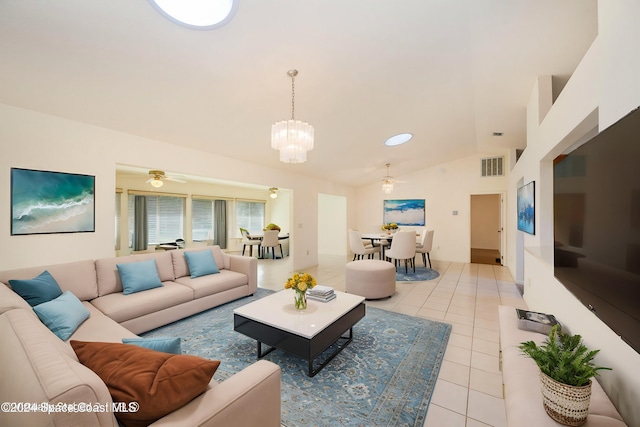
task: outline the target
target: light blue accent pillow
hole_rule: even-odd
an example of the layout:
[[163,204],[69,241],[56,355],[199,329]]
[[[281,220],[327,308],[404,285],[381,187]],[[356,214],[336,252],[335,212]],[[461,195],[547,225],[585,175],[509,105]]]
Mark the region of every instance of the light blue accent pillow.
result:
[[185,257],[190,271],[191,278],[194,278],[206,275],[220,273],[213,257],[211,250],[204,250],[202,251],[194,251],[184,252]]
[[88,310],[72,292],[66,290],[62,295],[52,300],[33,307],[34,311],[42,322],[57,336],[65,342],[75,331],[91,314]]
[[62,291],[58,284],[51,274],[45,270],[45,271],[33,279],[27,280],[9,280],[9,283],[13,291],[22,297],[32,307],[52,300],[62,295]]
[[158,274],[157,267],[155,259],[143,261],[116,265],[120,276],[123,287],[123,294],[130,294],[147,290],[163,286]]
[[174,354],[181,354],[181,338],[165,337],[157,337],[155,338],[123,338],[121,343],[127,344],[131,344],[157,351]]

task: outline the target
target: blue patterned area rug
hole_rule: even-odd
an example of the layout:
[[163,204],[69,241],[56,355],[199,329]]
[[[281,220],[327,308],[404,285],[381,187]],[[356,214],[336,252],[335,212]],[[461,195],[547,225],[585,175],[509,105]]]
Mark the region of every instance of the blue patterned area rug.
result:
[[412,268],[408,267],[407,272],[405,274],[404,264],[398,266],[396,274],[396,281],[423,281],[432,280],[439,277],[439,273],[434,269],[418,266],[417,265],[414,273]]
[[[313,378],[307,376],[307,361],[277,350],[264,357],[282,368],[282,424],[287,427],[384,426],[405,426],[422,427],[443,358],[451,330],[451,325],[374,308],[366,307],[366,316],[353,327],[353,341]],[[260,289],[255,295],[232,302],[143,334],[144,338],[161,336],[182,337],[182,352],[220,361],[221,365],[213,378],[222,381],[256,361],[256,341],[233,330],[233,309],[268,295],[271,291]]]

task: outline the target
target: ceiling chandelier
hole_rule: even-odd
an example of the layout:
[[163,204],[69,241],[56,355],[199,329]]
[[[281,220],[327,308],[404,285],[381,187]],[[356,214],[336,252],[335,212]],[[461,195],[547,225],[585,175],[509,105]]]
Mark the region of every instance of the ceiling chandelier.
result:
[[388,194],[392,192],[394,187],[394,182],[393,178],[389,175],[389,171],[390,163],[386,163],[387,170],[387,174],[384,178],[383,176],[382,185],[382,191],[386,194]]
[[299,71],[294,69],[286,73],[291,77],[292,95],[292,110],[291,119],[277,122],[272,125],[271,140],[271,147],[280,151],[280,161],[287,163],[304,163],[307,159],[307,151],[313,150],[314,144],[314,128],[309,123],[295,120],[295,78]]

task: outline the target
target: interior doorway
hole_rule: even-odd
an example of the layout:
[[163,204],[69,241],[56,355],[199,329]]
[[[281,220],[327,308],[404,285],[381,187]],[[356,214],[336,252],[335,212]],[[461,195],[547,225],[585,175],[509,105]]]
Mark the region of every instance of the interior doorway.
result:
[[475,263],[497,265],[502,265],[504,257],[503,246],[503,198],[501,194],[480,194],[478,195],[471,195],[471,207],[470,211],[471,215],[471,239],[470,246],[471,250],[470,259],[471,263]]

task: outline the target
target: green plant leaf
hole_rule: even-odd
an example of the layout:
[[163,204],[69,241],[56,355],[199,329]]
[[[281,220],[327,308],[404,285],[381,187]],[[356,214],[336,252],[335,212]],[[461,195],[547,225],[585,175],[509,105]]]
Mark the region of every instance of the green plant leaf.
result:
[[610,370],[610,368],[597,366],[592,362],[600,350],[590,350],[583,344],[581,335],[572,335],[562,332],[559,325],[554,325],[544,343],[539,346],[533,341],[522,342],[519,346],[521,352],[534,360],[541,371],[558,382],[574,386],[583,386],[589,384],[590,379],[598,374],[598,370]]

